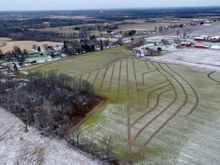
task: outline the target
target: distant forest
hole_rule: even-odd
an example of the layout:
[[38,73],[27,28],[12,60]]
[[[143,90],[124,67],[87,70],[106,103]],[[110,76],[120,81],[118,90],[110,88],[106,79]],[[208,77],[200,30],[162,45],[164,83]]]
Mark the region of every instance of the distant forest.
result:
[[[181,18],[194,18],[203,16],[220,16],[220,7],[201,7],[199,8],[166,8],[144,9],[132,9],[98,10],[90,10],[68,11],[43,11],[21,12],[0,12],[0,37],[9,37],[15,40],[30,40],[43,41],[47,40],[54,41],[59,41],[60,35],[53,32],[49,32],[33,31],[33,29],[40,29],[48,27],[48,22],[50,27],[54,27],[69,26],[86,24],[93,23],[110,23],[114,21],[120,21],[128,19],[134,19],[143,18],[145,19],[159,17],[169,16]],[[91,19],[81,19],[77,18],[73,19],[54,19],[49,16],[64,16],[86,16]]]

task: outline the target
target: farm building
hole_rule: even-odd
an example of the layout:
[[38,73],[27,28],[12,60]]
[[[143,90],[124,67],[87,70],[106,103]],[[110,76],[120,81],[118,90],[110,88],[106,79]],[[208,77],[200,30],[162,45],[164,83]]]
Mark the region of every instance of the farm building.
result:
[[211,37],[208,35],[201,35],[203,36],[195,37],[194,36],[194,40],[197,41],[205,41],[209,39]]
[[158,56],[160,54],[161,48],[159,47],[156,49],[154,49],[146,47],[141,47],[133,49],[133,53],[138,57],[151,56]]
[[193,43],[189,41],[182,41],[179,45],[179,46],[186,47],[192,47]]
[[205,49],[209,49],[210,47],[211,46],[203,45],[195,45],[194,48]]

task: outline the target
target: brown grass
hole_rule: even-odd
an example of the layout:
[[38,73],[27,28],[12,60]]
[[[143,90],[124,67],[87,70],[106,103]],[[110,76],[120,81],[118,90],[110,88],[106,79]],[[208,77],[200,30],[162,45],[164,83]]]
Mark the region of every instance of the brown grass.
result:
[[4,53],[8,52],[6,51],[10,51],[12,50],[14,46],[19,46],[22,50],[24,49],[31,50],[33,45],[35,44],[41,47],[42,48],[44,44],[47,44],[52,46],[61,45],[64,43],[57,42],[43,41],[45,42],[29,41],[13,41],[8,38],[5,38],[5,41],[4,38],[0,38],[0,48],[3,52]]

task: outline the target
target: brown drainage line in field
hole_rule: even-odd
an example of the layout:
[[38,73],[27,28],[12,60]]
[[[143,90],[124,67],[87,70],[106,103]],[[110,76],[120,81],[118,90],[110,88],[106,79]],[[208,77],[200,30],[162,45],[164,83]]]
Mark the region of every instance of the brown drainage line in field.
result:
[[114,61],[112,71],[109,85],[108,90],[110,90],[112,86],[112,81],[115,68],[116,62],[118,61]]
[[101,79],[100,89],[102,89],[104,80],[106,76],[106,74],[109,68],[110,67],[108,66],[112,64],[108,64],[107,65],[105,68],[105,70],[102,80]]
[[118,84],[117,97],[118,99],[119,97],[120,90],[120,86],[121,84],[120,85],[121,79],[121,71],[122,63],[122,59],[120,59],[119,73]]
[[93,85],[95,88],[95,84],[97,79],[100,72],[100,70],[97,70],[96,76],[95,77],[93,81]]
[[155,92],[167,87],[171,85],[169,84],[166,85],[159,88],[157,88],[153,90],[149,93],[148,92],[147,98],[147,102],[145,108],[146,109],[148,109],[150,104],[150,96]]
[[[151,112],[152,112],[152,107],[151,109],[143,114],[135,120],[132,124],[133,127],[138,121],[140,121],[142,119]],[[152,92],[151,94],[156,91],[163,89],[171,85],[169,84],[160,88],[158,88],[153,91]],[[160,97],[161,93],[160,92],[158,96],[157,94],[157,101],[154,107],[156,108],[158,105],[159,104],[158,97]],[[148,109],[148,108],[149,107],[145,108]],[[149,94],[148,96],[150,96]],[[148,101],[149,103],[149,100]]]
[[[148,114],[154,110],[156,109],[156,108],[159,104],[159,102],[161,95],[173,89],[171,88],[170,88],[166,90],[162,92],[161,92],[157,98],[157,102],[153,108],[150,108],[152,109],[147,112]],[[142,132],[156,119],[153,119],[158,117],[155,117],[151,120],[143,127],[141,128],[143,129],[139,130],[135,137],[135,140],[139,137]],[[171,104],[172,106],[172,103],[168,104],[170,105]],[[138,119],[137,123],[139,121]],[[156,115],[159,116],[161,115]],[[175,103],[175,100],[174,101]]]
[[144,76],[144,75],[158,71],[159,70],[154,70],[150,71],[142,73],[142,77],[143,85],[145,85]]
[[140,89],[139,87],[139,91],[144,92],[144,91],[156,86],[160,85],[168,81],[169,80],[165,80],[165,81],[152,85],[143,89]]
[[132,63],[134,75],[135,81],[136,92],[137,102],[138,109],[140,109],[141,104],[140,100],[138,87],[137,82],[137,78],[135,66],[133,57],[132,59]]
[[147,62],[145,60],[145,64],[148,70],[150,69],[150,68]]
[[127,114],[127,127],[128,125],[127,129],[128,135],[127,134],[128,138],[128,152],[131,153],[132,153],[132,148],[131,133],[131,126],[130,111],[130,98],[129,94],[130,96],[129,89],[129,81],[128,66],[128,57],[126,60],[126,75],[127,79],[126,77],[127,92],[127,108],[126,106]]
[[194,106],[192,108],[188,114],[189,115],[193,113],[197,107],[199,102],[199,98],[196,91],[195,90],[191,84],[181,75],[175,71],[166,64],[165,64],[168,68],[181,78],[189,85],[194,94],[196,98],[196,102]]
[[[173,89],[171,88],[168,89],[164,91],[159,93],[159,95],[157,95],[157,100],[155,105],[149,110],[136,119],[132,124],[133,127],[135,124],[136,124],[142,119],[150,113],[155,109],[156,109],[160,102],[160,99],[161,95]],[[164,89],[169,86],[170,86],[170,84],[165,87],[164,88]]]
[[210,72],[207,76],[208,78],[216,82],[218,86],[219,84],[220,86],[220,81],[219,81],[215,79],[211,76],[213,74],[217,72],[215,71]]
[[[138,151],[139,152],[141,152],[148,143],[159,133],[162,128],[166,126],[169,122],[170,121],[174,118],[187,103],[188,99],[188,96],[186,92],[184,87],[183,86],[175,76],[174,76],[162,67],[160,63],[158,63],[161,68],[162,69],[172,77],[174,78],[176,82],[180,85],[183,90],[185,95],[185,99],[182,105],[177,109],[173,115],[172,115],[159,127],[148,139],[140,148]],[[164,75],[161,71],[160,73]]]

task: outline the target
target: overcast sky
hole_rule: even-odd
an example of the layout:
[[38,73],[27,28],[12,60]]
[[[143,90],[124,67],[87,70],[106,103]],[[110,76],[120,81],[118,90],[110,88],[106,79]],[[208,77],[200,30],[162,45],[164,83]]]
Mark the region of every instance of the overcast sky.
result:
[[144,8],[151,7],[178,7],[199,6],[220,6],[220,0],[0,0],[0,11],[9,10],[62,10],[62,9],[66,10],[75,9],[98,9],[102,8],[106,9],[111,8],[131,8],[140,7]]

